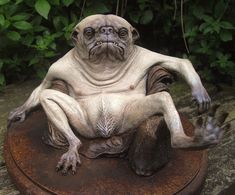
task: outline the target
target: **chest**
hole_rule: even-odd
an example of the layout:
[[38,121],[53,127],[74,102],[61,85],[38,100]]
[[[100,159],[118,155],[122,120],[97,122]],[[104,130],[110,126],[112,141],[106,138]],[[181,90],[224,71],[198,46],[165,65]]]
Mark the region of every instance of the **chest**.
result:
[[110,81],[101,82],[100,80],[96,85],[96,81],[91,81],[85,76],[80,72],[73,72],[71,76],[66,79],[66,83],[67,82],[69,87],[70,95],[76,98],[80,98],[79,97],[83,98],[89,96],[101,94],[107,93],[105,94],[145,94],[146,92],[146,77],[147,79],[146,71],[136,70],[130,70],[117,79],[113,78],[112,77]]

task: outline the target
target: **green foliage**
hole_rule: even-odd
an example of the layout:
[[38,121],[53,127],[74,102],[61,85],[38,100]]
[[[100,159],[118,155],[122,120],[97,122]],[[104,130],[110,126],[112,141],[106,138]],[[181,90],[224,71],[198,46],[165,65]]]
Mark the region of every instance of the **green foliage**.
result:
[[232,6],[234,9],[234,2],[227,0],[217,0],[212,1],[208,1],[201,3],[201,1],[198,1],[194,4],[187,4],[187,11],[185,27],[185,35],[188,41],[189,46],[191,52],[190,57],[197,60],[193,60],[198,65],[201,70],[204,70],[204,76],[209,80],[214,80],[218,81],[224,78],[223,80],[228,81],[235,83],[235,68],[234,57],[232,57],[232,53],[234,53],[234,42],[233,38],[235,34],[235,24],[233,19],[235,16],[232,10]]
[[[141,38],[142,43],[147,47],[158,51],[162,49],[169,48],[169,55],[178,55],[180,58],[185,51],[184,47],[183,36],[184,36],[188,44],[190,51],[188,56],[199,69],[203,71],[202,74],[209,80],[214,80],[220,77],[235,82],[235,67],[233,54],[235,49],[234,43],[235,29],[234,13],[235,3],[230,0],[220,0],[204,1],[200,0],[190,1],[184,1],[184,30],[185,34],[183,35],[181,31],[181,23],[180,0],[175,1],[165,0],[158,1],[152,0],[147,0],[127,1],[127,7],[124,0],[120,0],[118,13],[122,15],[140,30]],[[41,78],[44,76],[50,64],[63,55],[72,47],[70,37],[73,27],[83,18],[91,14],[104,13],[111,13],[115,14],[118,1],[100,0],[4,0],[0,0],[0,86],[36,75]]]

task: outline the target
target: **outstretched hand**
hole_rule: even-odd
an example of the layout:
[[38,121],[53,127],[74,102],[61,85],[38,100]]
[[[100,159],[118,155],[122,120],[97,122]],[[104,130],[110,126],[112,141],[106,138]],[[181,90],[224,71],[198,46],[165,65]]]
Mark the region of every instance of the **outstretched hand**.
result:
[[203,86],[199,86],[201,87],[196,87],[192,89],[192,97],[194,101],[198,104],[198,113],[200,114],[206,112],[210,107],[211,99],[208,94],[206,90]]
[[25,111],[24,107],[20,106],[9,113],[8,120],[7,128],[9,128],[13,122],[18,122],[16,121],[23,122],[25,120],[26,116],[26,109]]

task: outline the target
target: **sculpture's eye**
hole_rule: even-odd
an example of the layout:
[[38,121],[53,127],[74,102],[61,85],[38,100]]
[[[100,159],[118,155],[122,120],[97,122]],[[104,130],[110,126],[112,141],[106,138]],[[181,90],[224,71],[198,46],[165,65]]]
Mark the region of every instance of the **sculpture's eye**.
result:
[[126,38],[128,34],[128,30],[126,28],[122,28],[118,30],[120,31],[118,33],[120,38]]
[[84,29],[84,35],[88,38],[92,38],[94,36],[95,32],[95,30],[93,28],[89,27],[88,27]]

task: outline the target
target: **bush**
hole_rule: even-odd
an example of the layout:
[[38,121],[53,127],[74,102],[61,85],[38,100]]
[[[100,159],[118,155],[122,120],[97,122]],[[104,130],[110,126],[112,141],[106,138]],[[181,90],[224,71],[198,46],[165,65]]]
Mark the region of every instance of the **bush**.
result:
[[[183,1],[177,1],[163,0],[159,1],[151,0],[142,0],[134,1],[128,0],[112,1],[104,0],[102,1],[94,0],[17,0],[13,1],[9,0],[0,0],[0,51],[1,55],[0,62],[0,86],[19,80],[23,80],[36,75],[41,78],[44,76],[50,64],[57,59],[66,53],[71,47],[70,35],[74,26],[83,18],[89,15],[97,13],[116,13],[123,16],[139,29],[142,36],[141,40],[145,47],[158,51],[168,49],[170,55],[177,55],[180,57],[187,55],[199,69],[203,71],[203,75],[207,80],[214,81],[219,78],[230,83],[235,80],[235,74],[234,55],[234,43],[233,39],[234,33],[234,22],[235,14],[233,11],[234,5],[234,1],[224,0],[201,1],[199,0],[191,1],[187,0]],[[185,45],[188,46],[190,53],[185,52]],[[183,28],[181,28],[183,22]]]

